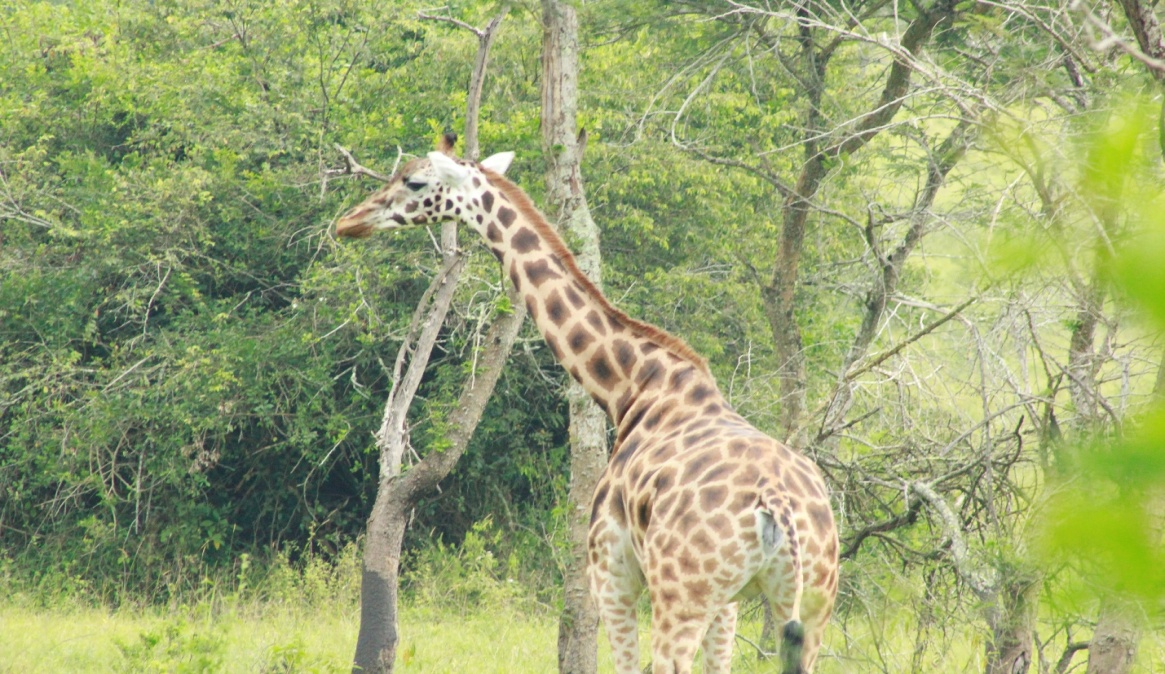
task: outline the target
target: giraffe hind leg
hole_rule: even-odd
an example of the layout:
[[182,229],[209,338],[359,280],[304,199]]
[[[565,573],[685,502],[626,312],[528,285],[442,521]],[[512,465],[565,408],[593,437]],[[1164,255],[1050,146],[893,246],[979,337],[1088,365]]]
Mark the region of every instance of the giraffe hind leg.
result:
[[653,594],[652,601],[653,615],[651,639],[652,645],[652,674],[691,674],[697,650],[710,622],[710,617],[681,613],[675,610],[676,606],[666,604],[662,605]]
[[737,603],[731,603],[722,608],[713,620],[704,637],[701,646],[703,657],[703,674],[726,674],[730,672],[737,617]]

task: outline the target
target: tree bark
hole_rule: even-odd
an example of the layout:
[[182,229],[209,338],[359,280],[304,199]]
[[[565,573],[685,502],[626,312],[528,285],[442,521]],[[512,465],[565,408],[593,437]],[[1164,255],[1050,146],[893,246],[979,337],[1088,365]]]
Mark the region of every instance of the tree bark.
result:
[[[582,183],[580,166],[585,144],[585,132],[576,137],[578,86],[578,21],[574,8],[562,0],[543,0],[542,99],[542,143],[547,162],[546,181],[549,211],[556,214],[558,226],[571,238],[580,269],[601,288],[601,267],[598,230],[590,215]],[[563,611],[560,617],[558,641],[558,670],[564,674],[593,674],[597,667],[598,614],[592,600],[586,575],[586,544],[589,526],[589,507],[595,486],[606,464],[608,451],[606,413],[586,395],[580,384],[571,381],[567,393],[570,410],[571,474],[568,498],[568,533],[571,551],[564,579]]]
[[945,536],[949,539],[951,561],[959,578],[971,589],[981,603],[982,614],[990,632],[990,637],[985,645],[985,674],[1027,674],[1033,661],[1034,645],[1034,628],[1038,596],[1042,581],[1040,574],[1020,566],[1010,565],[998,569],[979,563],[971,557],[961,523],[945,499],[928,484],[916,481],[909,489],[927,504],[936,517],[936,521]]
[[1130,615],[1136,607],[1111,596],[1102,601],[1100,616],[1088,649],[1089,654],[1086,674],[1124,674],[1130,670],[1136,657],[1140,631],[1137,621]]
[[1043,581],[1038,574],[1028,573],[1012,567],[1004,570],[995,589],[994,603],[984,608],[991,636],[986,646],[985,674],[1024,674],[1029,671],[1034,658],[1034,629],[1039,590]]
[[[408,516],[417,501],[447,475],[465,449],[485,407],[526,313],[518,301],[514,312],[495,321],[487,335],[486,352],[479,360],[480,368],[463,389],[456,412],[450,417],[450,448],[429,454],[412,470],[402,476],[401,464],[408,441],[407,414],[454,294],[465,261],[457,248],[457,227],[451,223],[442,227],[443,268],[423,297],[396,358],[393,383],[377,440],[380,469],[377,497],[367,525],[361,584],[361,620],[353,668],[354,672],[383,674],[393,671],[399,637],[398,618],[399,563]],[[467,108],[466,139],[468,157],[477,157],[476,129],[482,83],[490,47],[505,10],[483,30],[475,31],[479,44]],[[406,359],[410,365],[402,377],[401,370]]]

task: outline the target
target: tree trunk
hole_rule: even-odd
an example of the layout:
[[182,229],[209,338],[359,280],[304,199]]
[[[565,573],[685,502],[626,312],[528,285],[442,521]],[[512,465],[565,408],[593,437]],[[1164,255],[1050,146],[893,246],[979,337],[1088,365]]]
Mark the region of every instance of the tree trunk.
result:
[[382,483],[378,489],[378,496],[368,522],[364,551],[361,584],[361,613],[354,672],[391,672],[399,640],[397,615],[400,557],[407,520],[407,511],[402,508],[403,503],[392,491],[392,486]]
[[[585,132],[576,137],[578,85],[578,22],[574,8],[559,0],[543,0],[542,141],[547,163],[546,182],[549,212],[556,213],[558,225],[572,238],[579,267],[596,285],[602,287],[598,230],[590,215],[582,185],[580,165],[585,143]],[[560,619],[558,641],[559,671],[565,674],[593,674],[597,667],[598,615],[592,600],[585,571],[585,554],[589,523],[590,504],[595,486],[606,464],[608,450],[606,414],[585,393],[580,384],[571,381],[567,393],[570,409],[571,477],[568,499],[568,522],[571,553],[564,580],[563,610]]]
[[1088,649],[1089,654],[1086,674],[1125,674],[1130,670],[1136,656],[1140,633],[1136,620],[1130,615],[1135,606],[1111,597],[1102,601],[1100,616]]
[[1042,581],[1038,575],[1034,576],[1013,568],[1003,571],[995,589],[996,594],[993,605],[986,610],[991,637],[986,646],[985,674],[1024,674],[1028,672],[1034,658],[1034,628],[1039,590]]
[[[352,672],[386,674],[393,671],[399,636],[397,617],[400,558],[409,512],[418,499],[444,478],[464,451],[484,409],[526,313],[523,306],[495,321],[488,334],[484,353],[479,360],[481,374],[470,379],[460,397],[456,413],[450,417],[449,446],[445,451],[429,453],[408,475],[402,475],[401,463],[408,440],[407,414],[452,299],[465,260],[458,251],[456,225],[449,223],[442,227],[443,268],[423,296],[395,362],[394,379],[377,440],[380,474],[376,501],[367,525],[361,584],[361,622]],[[504,10],[482,30],[474,32],[480,40],[468,96],[466,131],[467,156],[477,158],[477,122],[482,84],[489,51],[497,28],[508,10]],[[401,371],[405,360],[410,362],[403,377]]]

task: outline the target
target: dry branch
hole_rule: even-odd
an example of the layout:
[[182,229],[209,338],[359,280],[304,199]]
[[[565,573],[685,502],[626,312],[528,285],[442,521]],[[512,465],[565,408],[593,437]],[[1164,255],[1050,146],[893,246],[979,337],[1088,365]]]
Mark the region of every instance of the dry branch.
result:
[[955,569],[959,576],[982,601],[994,600],[996,581],[990,575],[977,567],[971,558],[961,523],[944,498],[935,491],[929,484],[922,482],[910,483],[910,491],[919,496],[932,510],[937,516],[941,529],[950,542],[951,554]]
[[[382,182],[388,182],[390,178],[379,173],[360,164],[346,148],[337,143],[333,146],[341,154],[345,161],[345,169],[329,169],[325,171],[325,175],[362,175],[370,177]],[[399,150],[398,152],[398,163],[399,161]]]

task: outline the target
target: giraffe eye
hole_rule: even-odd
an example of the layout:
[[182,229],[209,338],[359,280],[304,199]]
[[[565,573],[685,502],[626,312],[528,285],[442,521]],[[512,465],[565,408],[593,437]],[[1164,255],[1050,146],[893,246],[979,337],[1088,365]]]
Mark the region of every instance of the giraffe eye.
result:
[[406,180],[405,185],[409,190],[414,191],[418,191],[425,187],[427,183],[421,181],[411,180]]

